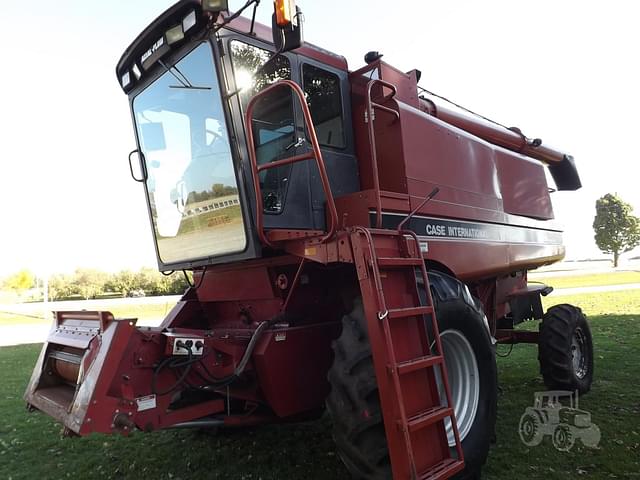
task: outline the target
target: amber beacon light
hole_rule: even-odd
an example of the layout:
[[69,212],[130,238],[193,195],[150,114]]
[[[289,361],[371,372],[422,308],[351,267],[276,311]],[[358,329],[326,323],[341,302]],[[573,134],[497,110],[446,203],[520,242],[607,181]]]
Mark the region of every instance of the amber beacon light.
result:
[[285,27],[291,24],[296,12],[295,4],[295,0],[275,0],[274,2],[275,6],[276,22],[279,27]]

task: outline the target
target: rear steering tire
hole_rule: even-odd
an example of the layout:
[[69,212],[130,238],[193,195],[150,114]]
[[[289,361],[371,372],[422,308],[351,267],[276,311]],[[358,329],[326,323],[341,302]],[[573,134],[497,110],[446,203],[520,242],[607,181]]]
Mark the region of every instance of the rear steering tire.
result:
[[590,390],[593,378],[594,363],[592,337],[588,323],[580,308],[567,304],[562,304],[551,307],[544,316],[539,331],[539,355],[540,369],[545,385],[550,389],[577,391],[582,395]]
[[[433,297],[442,338],[449,338],[449,348],[442,342],[447,365],[457,362],[457,370],[470,372],[466,379],[449,373],[452,402],[457,416],[465,416],[465,433],[461,436],[466,468],[456,479],[479,478],[481,466],[485,463],[494,431],[497,403],[497,373],[494,352],[480,307],[470,296],[466,287],[450,276],[430,272],[430,279],[441,287],[434,289]],[[357,298],[350,313],[344,316],[342,334],[332,345],[336,357],[328,375],[332,390],[327,399],[327,408],[333,420],[335,442],[342,460],[355,479],[387,480],[392,478],[391,469],[370,345],[367,334],[367,325],[361,298]],[[457,358],[446,358],[453,353]]]

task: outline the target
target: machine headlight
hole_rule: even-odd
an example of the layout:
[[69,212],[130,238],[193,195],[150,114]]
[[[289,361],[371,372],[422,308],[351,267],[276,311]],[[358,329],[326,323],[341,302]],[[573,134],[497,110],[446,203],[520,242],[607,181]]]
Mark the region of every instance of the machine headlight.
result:
[[171,45],[180,41],[184,39],[184,35],[182,23],[166,31],[165,36],[168,44]]
[[131,83],[131,76],[129,71],[126,71],[121,77],[121,84],[123,89],[126,89]]
[[196,11],[195,10],[191,12],[182,20],[182,29],[185,34],[187,32],[196,25],[197,21]]
[[224,11],[228,10],[228,0],[202,0],[202,8],[204,11],[217,12]]

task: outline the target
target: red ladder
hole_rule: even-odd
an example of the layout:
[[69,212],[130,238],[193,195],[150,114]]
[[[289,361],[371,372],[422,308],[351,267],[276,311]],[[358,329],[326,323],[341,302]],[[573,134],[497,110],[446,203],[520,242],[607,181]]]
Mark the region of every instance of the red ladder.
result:
[[[356,267],[361,288],[379,391],[394,480],[437,480],[449,478],[464,468],[464,459],[452,405],[449,384],[428,279],[418,240],[414,232],[371,229],[357,227],[352,230],[351,241]],[[451,419],[455,441],[455,456],[451,455],[444,422],[447,418]],[[416,269],[421,272],[426,296],[426,305],[422,304],[416,280]],[[437,369],[445,392],[446,402],[442,404],[438,388]],[[424,317],[429,317],[430,324],[428,328]],[[429,327],[434,338],[430,340]]]

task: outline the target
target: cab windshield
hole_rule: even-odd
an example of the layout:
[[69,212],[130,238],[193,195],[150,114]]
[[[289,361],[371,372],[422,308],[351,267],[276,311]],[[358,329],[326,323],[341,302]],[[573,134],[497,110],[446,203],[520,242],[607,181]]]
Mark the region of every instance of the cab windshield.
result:
[[132,103],[140,147],[144,155],[147,174],[146,184],[155,238],[161,263],[173,264],[245,250],[246,238],[234,166],[211,47],[208,43],[202,43],[172,67],[165,66],[165,73],[136,97]]

